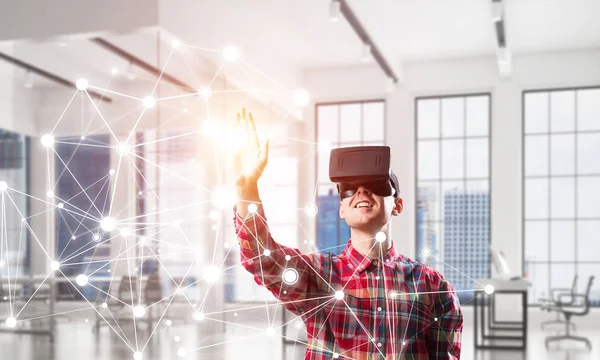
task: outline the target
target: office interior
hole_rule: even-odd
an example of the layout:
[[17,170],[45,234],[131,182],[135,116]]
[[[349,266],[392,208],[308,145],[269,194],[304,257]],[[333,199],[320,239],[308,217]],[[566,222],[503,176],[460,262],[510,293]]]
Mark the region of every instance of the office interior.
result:
[[270,139],[269,163],[258,186],[270,229],[276,241],[304,252],[341,253],[350,237],[348,225],[338,216],[339,196],[328,175],[330,150],[338,147],[387,145],[391,150],[391,166],[399,181],[405,209],[392,220],[390,234],[397,252],[439,270],[456,289],[464,315],[461,359],[598,359],[600,355],[600,286],[593,276],[600,277],[600,161],[600,3],[590,0],[469,0],[416,2],[381,0],[229,1],[149,0],[78,2],[59,0],[51,2],[2,1],[0,5],[0,344],[4,356],[13,359],[303,359],[307,342],[306,327],[243,269],[233,221],[235,196],[231,154],[244,140],[231,127],[241,108],[253,114],[260,142]]

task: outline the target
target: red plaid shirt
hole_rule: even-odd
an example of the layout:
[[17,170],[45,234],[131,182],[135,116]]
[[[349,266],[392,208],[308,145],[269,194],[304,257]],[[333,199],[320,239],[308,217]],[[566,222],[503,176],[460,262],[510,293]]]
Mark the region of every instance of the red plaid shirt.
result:
[[[263,208],[259,204],[257,213],[245,219],[240,218],[234,207],[234,220],[241,251],[242,266],[252,274],[259,285],[264,286],[291,311],[301,317],[305,324],[308,336],[308,343],[305,359],[460,359],[463,318],[458,298],[453,288],[441,274],[427,265],[412,260],[396,252],[393,246],[378,258],[372,260],[360,254],[349,242],[342,254],[337,256],[330,254],[303,254],[298,250],[280,245],[270,236]],[[343,291],[343,299],[336,298],[336,291]],[[297,278],[294,273],[283,273],[287,270],[297,272]],[[264,249],[270,250],[270,254],[264,255]]]

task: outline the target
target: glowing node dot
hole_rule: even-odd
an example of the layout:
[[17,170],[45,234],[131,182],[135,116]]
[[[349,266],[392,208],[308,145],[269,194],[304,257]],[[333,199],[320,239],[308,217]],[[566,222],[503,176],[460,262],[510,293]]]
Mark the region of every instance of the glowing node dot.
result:
[[212,265],[210,265],[205,268],[204,273],[204,280],[209,283],[216,283],[220,276],[220,269]]
[[100,226],[102,230],[107,231],[111,231],[115,229],[116,225],[116,221],[111,217],[105,217],[101,219]]
[[131,151],[131,146],[127,143],[119,143],[117,147],[117,152],[121,155],[126,155],[130,153]]
[[334,352],[333,354],[333,358],[335,359],[339,358],[340,355],[339,354]]
[[9,298],[6,296],[4,296],[3,299],[6,300]]
[[205,120],[204,122],[203,120],[201,131],[203,135],[209,137],[213,137],[219,134],[220,128],[219,124],[216,121],[212,120]]
[[82,135],[80,138],[81,140],[85,140],[85,136]]
[[427,247],[426,247],[422,249],[422,255],[426,257],[430,256],[431,254],[431,249]]
[[380,231],[376,234],[375,238],[377,242],[381,243],[385,242],[385,241],[387,237],[385,233],[381,231]]
[[297,321],[295,325],[296,329],[300,330],[304,327],[304,323],[303,322],[299,320],[300,321]]
[[84,320],[86,324],[87,323],[89,322],[89,319],[86,319]]
[[223,244],[224,248],[229,248],[230,246],[230,244],[226,242]]
[[146,109],[152,108],[156,103],[156,99],[151,96],[147,96],[142,100],[143,104]]
[[179,336],[175,336],[174,339],[175,342],[179,342],[180,341],[180,337]]
[[0,192],[2,192],[8,189],[8,184],[4,181],[0,181]]
[[286,255],[285,258],[286,262],[287,261],[291,260],[291,256],[290,255]]
[[51,261],[50,264],[50,269],[54,271],[58,270],[60,268],[60,264],[56,261]]
[[268,327],[266,330],[267,337],[268,336],[274,336],[275,333],[273,328],[272,327]]
[[61,204],[60,202],[57,206],[58,208],[63,209],[64,207],[64,203],[61,202]]
[[76,277],[76,283],[80,286],[84,286],[88,284],[88,276],[84,275],[85,274],[81,274]]
[[438,321],[438,318],[436,317],[435,316],[434,321]]
[[104,302],[101,304],[102,308],[106,309],[108,306],[109,305],[105,302]]
[[52,147],[55,141],[55,137],[49,134],[46,134],[41,137],[40,141],[43,147]]
[[251,213],[256,213],[257,209],[257,205],[253,203],[248,205],[248,212]]
[[397,292],[392,290],[392,291],[389,292],[389,296],[391,299],[395,299],[397,296],[398,295]]
[[263,255],[266,256],[270,256],[271,252],[269,249],[266,249],[263,251]]
[[130,231],[132,230],[126,227],[125,227],[120,230],[122,236],[125,237],[130,236],[132,232]]
[[6,263],[4,259],[0,259],[0,268],[4,268],[6,265]]
[[96,233],[96,235],[95,233],[92,237],[92,239],[94,242],[98,242],[101,238],[100,235]]
[[172,326],[172,320],[169,319],[165,321],[165,325],[169,327]]
[[489,284],[487,285],[486,285],[484,289],[485,293],[489,295],[490,294],[494,293],[494,286],[490,284]]
[[77,89],[82,91],[87,89],[88,85],[89,85],[87,80],[85,79],[79,79],[76,81],[76,85]]
[[119,69],[115,67],[111,68],[111,74],[113,75],[117,75],[119,73]]
[[238,60],[240,55],[239,50],[234,46],[227,46],[223,51],[223,55],[226,61],[230,62]]
[[212,191],[212,201],[214,205],[218,208],[223,210],[228,208],[233,205],[234,201],[233,197],[227,188],[221,186]]
[[212,95],[212,90],[207,86],[202,86],[198,91],[198,96],[205,100],[208,100]]
[[134,352],[133,357],[134,360],[141,360],[143,359],[143,355],[142,353],[138,351],[139,352]]
[[200,312],[194,312],[192,316],[193,319],[197,321],[203,321],[205,318],[204,314]]
[[109,175],[111,175],[111,176],[115,174],[117,172],[113,169],[110,169],[109,171]]
[[144,307],[140,305],[138,305],[133,308],[133,315],[138,318],[140,318],[144,316],[146,311]]
[[7,327],[11,328],[15,327],[17,323],[16,319],[13,317],[8,317],[5,322]]
[[406,342],[404,341],[403,340],[402,345],[406,345]]
[[282,275],[283,279],[283,280],[286,284],[291,285],[297,282],[299,276],[297,271],[295,269],[289,268],[285,270],[284,271]]
[[219,216],[219,212],[215,210],[211,210],[209,214],[209,218],[212,220],[217,220]]
[[236,316],[237,318],[238,315],[236,311],[234,314],[234,316]]
[[177,352],[178,356],[183,358],[187,356],[187,349],[183,348],[179,348]]
[[303,107],[307,105],[310,101],[310,96],[307,91],[303,90],[298,90],[294,92],[293,97],[293,102],[296,107]]
[[335,292],[334,296],[336,300],[342,300],[344,297],[344,292],[340,290],[339,290]]
[[316,205],[312,204],[309,204],[305,206],[304,210],[305,214],[309,217],[313,217],[317,215],[318,211],[318,209]]
[[179,40],[175,39],[176,40],[172,40],[171,44],[174,49],[179,48],[182,44],[183,43]]

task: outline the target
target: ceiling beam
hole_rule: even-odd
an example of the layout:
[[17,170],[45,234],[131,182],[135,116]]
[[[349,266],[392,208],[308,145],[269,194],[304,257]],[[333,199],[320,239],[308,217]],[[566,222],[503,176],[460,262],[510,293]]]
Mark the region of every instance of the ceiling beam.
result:
[[178,87],[188,93],[196,93],[198,90],[169,74],[143,60],[121,48],[101,38],[93,38],[91,41],[120,57],[132,64],[144,70],[157,77],[159,77],[169,83]]
[[[1,59],[34,74],[38,75],[58,84],[68,87],[72,88],[76,88],[76,84],[71,81],[54,74],[30,64],[13,57],[4,53],[0,53],[0,59]],[[113,100],[109,97],[93,90],[87,90],[88,94],[93,98],[109,103]]]

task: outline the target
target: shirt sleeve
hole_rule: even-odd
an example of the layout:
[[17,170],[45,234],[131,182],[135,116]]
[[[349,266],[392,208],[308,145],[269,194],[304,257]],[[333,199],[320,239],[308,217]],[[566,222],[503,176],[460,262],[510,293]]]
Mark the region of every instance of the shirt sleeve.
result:
[[433,359],[441,359],[456,360],[460,359],[463,322],[463,315],[457,294],[451,284],[440,274],[436,272],[436,276],[433,277],[433,281],[437,288],[436,293],[434,297],[433,312],[436,318],[430,326],[426,336],[426,340],[429,357]]
[[243,267],[254,276],[256,283],[267,288],[289,310],[298,315],[304,315],[310,301],[328,295],[324,292],[327,283],[331,281],[331,271],[327,270],[329,268],[327,258],[319,254],[303,254],[297,249],[281,245],[273,239],[268,227],[262,204],[259,204],[256,212],[243,219],[239,215],[234,206],[234,221],[237,238],[240,248],[241,262]]

